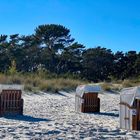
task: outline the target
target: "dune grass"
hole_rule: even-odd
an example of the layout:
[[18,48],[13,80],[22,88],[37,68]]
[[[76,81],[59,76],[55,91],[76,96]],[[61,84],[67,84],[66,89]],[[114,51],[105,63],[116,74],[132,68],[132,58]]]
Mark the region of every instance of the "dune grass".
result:
[[78,85],[88,83],[85,81],[76,79],[64,78],[60,77],[56,78],[53,77],[49,78],[44,77],[37,74],[20,74],[10,75],[4,74],[0,74],[0,84],[23,84],[25,89],[25,90],[30,91],[34,91],[32,92],[38,91],[42,91],[57,92],[61,90],[74,90]]
[[105,91],[110,91],[114,90],[115,91],[119,91],[124,88],[132,87],[136,86],[140,86],[140,79],[138,78],[131,78],[133,79],[128,79],[115,81],[109,82],[110,83],[104,82],[100,84]]
[[[45,73],[29,73],[23,74],[19,73],[13,74],[6,74],[0,73],[0,84],[23,84],[26,91],[33,91],[31,92],[42,91],[46,92],[48,91],[54,93],[55,93],[61,90],[67,90],[65,91],[75,90],[75,88],[79,85],[83,84],[87,84],[90,82],[80,79],[74,77],[68,78],[70,76],[58,77],[53,74],[53,75]],[[134,79],[129,79],[121,81],[122,80],[117,81],[113,81],[108,83],[106,82],[99,83],[103,89],[103,90],[108,91],[113,91],[111,90],[119,91],[123,88],[135,86],[140,86],[140,78],[132,78]]]

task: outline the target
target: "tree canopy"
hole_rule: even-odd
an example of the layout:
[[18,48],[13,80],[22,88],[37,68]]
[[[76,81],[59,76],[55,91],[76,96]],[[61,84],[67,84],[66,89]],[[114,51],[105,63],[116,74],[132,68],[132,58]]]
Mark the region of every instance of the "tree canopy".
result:
[[5,72],[9,69],[13,62],[15,62],[17,72],[36,72],[40,66],[44,69],[50,72],[54,73],[58,75],[67,74],[77,75],[85,79],[96,82],[99,81],[110,80],[111,76],[117,79],[124,79],[132,77],[138,77],[140,74],[140,53],[133,50],[124,53],[120,51],[114,53],[109,49],[99,46],[91,48],[88,48],[88,46],[85,46],[76,41],[72,36],[71,38],[70,30],[65,27],[61,25],[53,24],[46,24],[44,25],[40,25],[36,28],[34,33],[31,35],[21,35],[17,34],[7,35],[0,35],[0,72]]

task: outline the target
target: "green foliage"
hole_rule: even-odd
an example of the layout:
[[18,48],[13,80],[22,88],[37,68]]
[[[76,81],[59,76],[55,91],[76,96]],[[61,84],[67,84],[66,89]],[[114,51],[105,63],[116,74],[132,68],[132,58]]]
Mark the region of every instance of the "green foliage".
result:
[[66,45],[72,42],[73,42],[73,38],[72,40],[70,36],[72,36],[68,33],[70,33],[70,30],[61,25],[51,24],[48,25],[42,25],[38,26],[35,30],[35,36],[38,38],[39,42],[45,45],[52,51],[56,52],[60,49],[63,49],[64,47],[64,45]]
[[16,64],[15,60],[14,59],[11,63],[11,66],[9,67],[8,74],[13,75],[15,75],[17,73]]
[[82,75],[87,78],[87,79],[95,82],[99,81],[108,80],[111,72],[112,71],[113,61],[114,57],[111,51],[111,50],[105,48],[97,47],[98,48],[88,49],[83,52],[83,59],[82,66],[83,68]]
[[[140,52],[138,53],[135,51],[129,51],[125,53],[119,51],[114,54],[111,50],[101,47],[90,48],[86,47],[79,43],[75,42],[73,38],[71,37],[70,30],[65,27],[61,25],[53,24],[46,24],[44,25],[39,25],[35,30],[34,34],[30,35],[24,35],[20,36],[19,34],[14,34],[9,36],[5,35],[0,35],[0,72],[3,73],[7,72],[7,74],[13,76],[13,82],[18,83],[22,82],[15,76],[18,73],[23,73],[32,75],[36,74],[43,79],[69,78],[72,79],[83,79],[96,82],[103,81],[120,80],[131,79],[132,77],[137,79],[140,75]],[[34,81],[33,87],[34,85],[35,87],[38,83]],[[2,76],[1,78],[5,81]],[[124,83],[124,85],[128,82]]]

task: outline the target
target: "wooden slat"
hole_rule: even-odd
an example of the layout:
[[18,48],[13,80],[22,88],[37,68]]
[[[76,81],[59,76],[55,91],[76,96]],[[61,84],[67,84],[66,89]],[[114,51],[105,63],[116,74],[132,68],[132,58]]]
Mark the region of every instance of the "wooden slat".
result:
[[98,102],[98,94],[88,93],[87,93],[83,95],[84,103],[83,105],[82,103],[82,106],[81,111],[84,112],[97,112],[101,109],[99,109],[99,103],[101,102]]
[[134,116],[133,114],[132,119],[132,130],[137,130],[137,116],[136,115]]
[[5,97],[7,93],[5,92],[4,96],[3,94],[4,98],[3,102],[4,104],[4,112],[6,110],[5,103],[6,98]]
[[15,113],[22,114],[23,112],[23,100],[21,98],[21,94],[22,94],[21,90],[11,90],[7,89],[9,90],[3,90],[0,96],[0,115],[3,115],[9,113],[7,112],[11,113]]
[[9,99],[10,101],[9,96],[11,94],[8,94],[8,98],[7,101],[8,99],[7,103],[8,111],[9,109]]
[[13,111],[15,111],[15,106],[16,96],[15,98],[16,94],[15,96],[15,91],[13,91]]

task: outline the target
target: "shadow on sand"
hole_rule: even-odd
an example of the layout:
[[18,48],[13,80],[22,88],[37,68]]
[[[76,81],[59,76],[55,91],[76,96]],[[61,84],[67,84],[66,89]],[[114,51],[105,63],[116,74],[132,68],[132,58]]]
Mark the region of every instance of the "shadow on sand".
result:
[[110,94],[115,94],[116,95],[121,93],[118,91],[112,90],[108,90],[110,91],[106,91],[105,93]]
[[47,121],[51,121],[51,120],[43,118],[36,118],[31,116],[25,115],[18,115],[14,116],[8,115],[10,116],[3,116],[7,119],[10,119],[22,121],[32,122],[36,122]]
[[65,97],[69,97],[63,93],[59,92],[55,93],[58,95],[60,95]]
[[88,113],[91,114],[100,115],[113,117],[119,117],[119,114],[106,112],[101,112],[97,113],[98,112],[94,113]]

